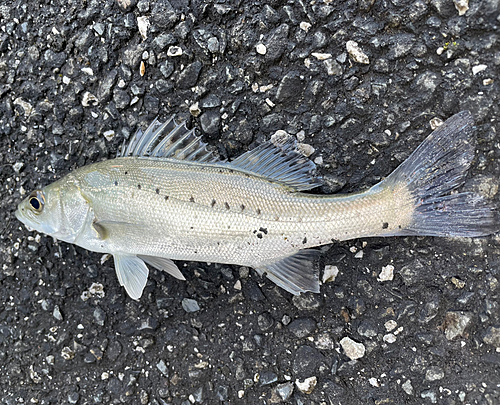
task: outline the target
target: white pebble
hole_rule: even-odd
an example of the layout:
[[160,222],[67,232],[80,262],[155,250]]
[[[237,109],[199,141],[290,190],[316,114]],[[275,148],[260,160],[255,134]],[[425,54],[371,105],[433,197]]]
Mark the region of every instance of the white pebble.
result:
[[307,157],[311,156],[315,151],[314,147],[308,144],[302,143],[298,143],[297,146],[297,151],[303,155]]
[[490,85],[494,83],[494,80],[490,78],[485,79],[483,81],[483,85],[486,86]]
[[167,56],[173,57],[177,56],[181,56],[183,53],[182,48],[181,48],[177,46],[170,46],[168,50],[167,51]]
[[108,130],[103,133],[103,136],[107,139],[105,140],[111,141],[114,137],[115,134],[114,130]]
[[88,67],[86,67],[81,69],[82,72],[87,74],[91,76],[93,76],[93,72],[92,68]]
[[358,63],[365,64],[370,64],[369,59],[367,55],[362,51],[357,42],[350,40],[351,41],[347,41],[346,46],[347,51],[353,60]]
[[481,64],[479,65],[473,66],[472,69],[473,75],[475,75],[487,69],[487,65]]
[[440,118],[436,117],[432,119],[431,119],[429,123],[430,123],[431,129],[434,130],[443,124],[443,122]]
[[314,56],[317,59],[321,61],[328,59],[329,59],[333,56],[329,53],[315,53],[315,52],[310,55]]
[[361,250],[357,252],[354,257],[358,259],[362,259],[364,254],[363,251],[364,250]]
[[373,377],[368,380],[371,386],[372,385],[374,387],[380,387],[380,385],[377,379],[378,378]]
[[323,163],[323,157],[321,156],[319,156],[314,159],[314,163],[318,165],[322,165]]
[[307,378],[302,382],[298,379],[295,382],[296,385],[298,389],[302,392],[306,394],[311,394],[314,389],[317,383],[317,379],[315,376]]
[[388,320],[390,321],[385,322],[384,327],[385,325],[386,330],[389,332],[393,330],[397,327],[397,323],[393,320]]
[[382,270],[379,275],[378,280],[379,281],[383,282],[384,281],[389,281],[393,280],[394,276],[394,266],[390,265],[388,265],[383,267],[382,266]]
[[261,55],[265,55],[267,53],[267,49],[265,45],[263,44],[258,44],[256,47],[256,51]]
[[330,282],[334,282],[339,272],[338,267],[336,266],[330,265],[326,265],[323,273],[323,277],[322,281],[323,283]]
[[85,107],[98,105],[98,100],[94,95],[87,91],[87,92],[84,93],[82,100],[82,105]]
[[383,341],[390,344],[395,342],[396,340],[396,336],[394,334],[390,333],[383,336]]
[[300,29],[301,29],[306,32],[308,32],[311,27],[311,24],[307,22],[304,22],[304,21],[299,24]]
[[353,340],[348,337],[344,337],[340,342],[340,344],[342,347],[345,353],[351,360],[355,360],[361,358],[365,355],[365,346],[361,343],[359,343]]
[[460,17],[461,16],[464,15],[469,8],[469,0],[453,0],[453,1],[458,12]]
[[147,16],[141,16],[143,17],[138,17],[137,20],[138,28],[141,36],[143,40],[146,40],[147,38],[147,31],[150,25],[149,20]]

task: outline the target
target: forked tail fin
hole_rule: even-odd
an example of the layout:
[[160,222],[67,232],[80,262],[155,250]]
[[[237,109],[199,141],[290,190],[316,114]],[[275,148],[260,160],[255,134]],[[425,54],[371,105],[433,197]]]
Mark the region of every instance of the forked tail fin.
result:
[[463,111],[450,118],[433,132],[428,137],[398,168],[378,186],[396,188],[404,186],[414,199],[415,208],[409,224],[403,229],[391,234],[396,235],[464,236],[472,237],[492,234],[500,229],[500,224],[498,210],[491,202],[479,195],[471,192],[451,193],[464,183],[466,174],[474,155],[475,146],[474,139],[474,122],[470,111]]

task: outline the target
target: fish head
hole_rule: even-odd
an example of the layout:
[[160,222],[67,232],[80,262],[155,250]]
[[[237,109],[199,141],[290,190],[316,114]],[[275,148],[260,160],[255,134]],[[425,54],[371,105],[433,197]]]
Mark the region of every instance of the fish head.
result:
[[90,205],[88,201],[81,192],[77,184],[68,175],[66,177],[45,187],[32,191],[27,198],[20,202],[15,213],[16,218],[29,228],[61,240],[72,243],[78,235],[85,223],[90,209]]

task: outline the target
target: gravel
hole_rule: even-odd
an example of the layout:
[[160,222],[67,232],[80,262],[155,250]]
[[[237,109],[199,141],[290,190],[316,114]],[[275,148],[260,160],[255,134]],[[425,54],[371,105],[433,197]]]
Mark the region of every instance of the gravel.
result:
[[326,182],[319,192],[353,192],[366,189],[385,177],[414,150],[436,123],[465,108],[473,112],[477,128],[476,155],[465,188],[498,201],[500,88],[499,10],[496,0],[476,2],[437,0],[267,2],[111,0],[67,2],[2,2],[0,8],[0,182],[2,186],[0,249],[0,404],[41,403],[178,405],[223,403],[358,404],[362,403],[491,404],[500,403],[500,241],[497,236],[471,239],[413,237],[360,239],[324,246],[318,268],[323,281],[320,294],[290,295],[247,267],[177,262],[187,280],[182,282],[152,268],[142,300],[130,300],[117,281],[112,259],[26,230],[12,215],[18,202],[36,187],[44,186],[83,165],[114,157],[123,141],[158,116],[186,120],[223,159],[230,159],[270,139],[277,130],[298,138]]

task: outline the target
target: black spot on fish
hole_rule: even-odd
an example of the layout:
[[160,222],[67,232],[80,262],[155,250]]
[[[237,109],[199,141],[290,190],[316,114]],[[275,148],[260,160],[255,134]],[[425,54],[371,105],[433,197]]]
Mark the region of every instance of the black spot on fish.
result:
[[241,211],[244,211],[245,207],[244,203],[243,205],[242,203],[241,205],[240,208],[241,206]]
[[267,235],[268,233],[268,232],[267,228],[260,227],[259,230],[260,231]]
[[303,241],[301,242],[304,244],[308,243],[307,242],[307,237],[304,237]]
[[195,201],[194,197],[192,195],[189,200],[189,201],[194,203]]
[[382,229],[387,229],[389,225],[387,222],[384,222],[382,226]]
[[220,242],[217,242],[217,245],[220,246]]
[[257,233],[257,230],[254,230],[253,232],[254,234]]
[[139,183],[137,186],[139,190],[141,189],[141,185]]
[[211,203],[211,207],[214,207],[216,203],[216,201],[214,198]]
[[165,199],[166,202],[169,198],[169,196],[167,195],[164,197]]
[[402,229],[401,225],[398,225],[398,228],[401,229]]
[[118,181],[115,180],[114,185],[117,186],[118,186]]
[[258,208],[256,211],[257,215],[261,215],[261,210]]
[[195,228],[193,227],[192,225],[190,228],[191,230]]
[[198,253],[196,249],[194,252],[194,254],[197,254]]
[[229,168],[229,173],[234,173],[234,170],[230,169]]
[[160,189],[158,187],[156,190],[157,195],[158,194],[160,193]]
[[219,169],[219,173],[223,173],[223,170],[221,169]]
[[225,207],[228,211],[230,208],[230,207],[228,203],[226,201],[225,203]]
[[127,175],[128,173],[128,171],[125,171],[124,174]]
[[262,233],[259,232],[259,234],[258,232],[256,236],[260,239],[264,238],[263,237]]

